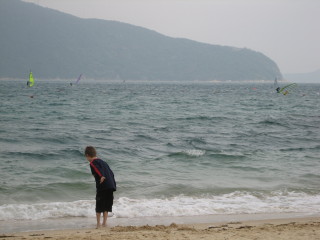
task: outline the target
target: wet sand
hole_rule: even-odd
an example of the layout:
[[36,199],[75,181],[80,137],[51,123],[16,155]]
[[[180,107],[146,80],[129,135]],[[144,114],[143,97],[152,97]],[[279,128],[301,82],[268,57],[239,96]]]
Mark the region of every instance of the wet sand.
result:
[[31,232],[9,233],[0,235],[0,239],[49,239],[53,240],[60,239],[110,239],[125,240],[151,239],[155,240],[170,239],[182,240],[188,239],[192,240],[205,239],[225,240],[230,239],[250,239],[254,240],[263,239],[267,239],[300,240],[298,239],[313,240],[320,240],[320,217],[308,217],[306,218],[298,218],[276,219],[261,220],[234,222],[208,223],[184,224],[157,225],[153,226],[146,225],[142,226],[116,226],[97,229],[91,228],[87,228],[67,230],[60,230],[38,231]]

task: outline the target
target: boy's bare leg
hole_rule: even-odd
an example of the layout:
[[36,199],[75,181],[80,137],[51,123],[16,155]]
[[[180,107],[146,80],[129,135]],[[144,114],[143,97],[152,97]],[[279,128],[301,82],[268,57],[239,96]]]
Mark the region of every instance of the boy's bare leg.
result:
[[96,228],[99,228],[101,226],[100,223],[101,213],[97,212],[96,215],[97,220],[97,224]]
[[107,226],[107,222],[108,212],[106,211],[104,212],[103,213],[103,222],[102,226],[105,227]]

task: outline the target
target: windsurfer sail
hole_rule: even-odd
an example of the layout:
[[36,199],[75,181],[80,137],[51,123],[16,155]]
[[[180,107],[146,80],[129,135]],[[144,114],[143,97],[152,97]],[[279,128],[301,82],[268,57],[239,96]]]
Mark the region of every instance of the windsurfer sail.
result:
[[78,84],[82,76],[82,74],[80,74],[75,84]]
[[30,71],[29,75],[29,79],[27,83],[27,86],[32,87],[34,84],[34,78],[32,72]]
[[295,83],[291,83],[293,84],[289,84],[285,86],[280,89],[280,88],[278,89],[277,87],[277,92],[280,93],[284,94],[282,95],[287,95],[291,90],[297,86],[297,84]]
[[[78,84],[81,79],[82,75],[83,74],[80,74],[75,83],[76,84]],[[70,83],[71,86],[74,84]]]

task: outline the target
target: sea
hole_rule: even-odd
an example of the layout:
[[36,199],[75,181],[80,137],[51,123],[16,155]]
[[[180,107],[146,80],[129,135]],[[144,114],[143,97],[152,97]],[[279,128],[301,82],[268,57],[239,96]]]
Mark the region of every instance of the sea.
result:
[[224,82],[163,82],[97,81],[83,80],[71,86],[67,80],[36,80],[34,87],[26,87],[26,80],[0,80],[0,225],[1,231],[38,230],[42,225],[50,229],[52,222],[83,221],[95,225],[95,182],[84,154],[85,147],[90,145],[95,147],[100,158],[106,161],[114,172],[117,185],[112,213],[108,221],[112,223],[126,219],[128,224],[135,219],[171,219],[184,217],[194,219],[200,216],[213,216],[217,217],[239,215],[253,216],[259,214],[293,214],[301,216],[320,215],[320,84],[300,83],[286,95],[277,93],[272,82],[248,82],[244,83]]

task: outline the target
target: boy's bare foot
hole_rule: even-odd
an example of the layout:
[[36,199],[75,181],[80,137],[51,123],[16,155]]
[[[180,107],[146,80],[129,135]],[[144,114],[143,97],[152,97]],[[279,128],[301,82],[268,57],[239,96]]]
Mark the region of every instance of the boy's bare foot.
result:
[[107,227],[107,224],[102,224],[101,227]]
[[96,229],[102,228],[101,227],[101,225],[99,224],[97,224]]

